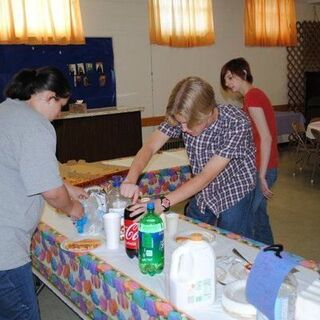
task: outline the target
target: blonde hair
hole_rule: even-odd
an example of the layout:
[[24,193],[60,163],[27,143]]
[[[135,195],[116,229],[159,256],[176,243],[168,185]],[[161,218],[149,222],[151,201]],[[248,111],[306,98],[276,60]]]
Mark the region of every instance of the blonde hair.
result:
[[167,122],[174,126],[178,125],[175,115],[182,115],[186,120],[187,125],[190,129],[197,124],[205,120],[211,113],[216,106],[215,96],[213,88],[209,83],[198,77],[189,77],[178,82],[172,91],[166,109],[166,118]]

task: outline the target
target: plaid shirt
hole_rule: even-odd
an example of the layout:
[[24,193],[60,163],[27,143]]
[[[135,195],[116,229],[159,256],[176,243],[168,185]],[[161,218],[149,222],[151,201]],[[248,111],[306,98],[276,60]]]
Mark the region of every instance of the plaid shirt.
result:
[[196,196],[197,204],[203,214],[207,207],[217,216],[222,212],[230,208],[250,192],[255,186],[255,178],[256,174],[255,161],[255,151],[250,122],[246,115],[237,107],[230,105],[218,105],[219,116],[217,120],[208,127],[198,136],[192,136],[186,133],[182,132],[181,125],[176,126],[172,126],[165,122],[161,123],[158,129],[167,136],[175,138],[182,136],[186,149],[190,163],[193,175],[199,174],[211,158],[216,155],[229,159],[230,161],[223,171],[216,177],[201,191]]

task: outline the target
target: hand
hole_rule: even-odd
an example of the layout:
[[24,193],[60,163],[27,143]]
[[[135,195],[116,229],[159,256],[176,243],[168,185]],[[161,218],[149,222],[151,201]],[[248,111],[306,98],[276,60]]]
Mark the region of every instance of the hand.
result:
[[69,216],[75,220],[82,218],[84,214],[84,209],[80,202],[76,200],[72,200],[73,205],[71,211],[69,212]]
[[82,188],[75,186],[73,186],[67,183],[65,183],[65,186],[69,194],[71,199],[79,200],[86,199],[89,197],[88,193]]
[[[143,202],[137,202],[137,203],[130,206],[130,211],[132,211],[133,212],[129,215],[132,217],[138,216],[139,214],[143,212],[147,212],[147,203]],[[161,214],[163,211],[164,210],[162,206],[161,205],[160,199],[158,199],[153,201],[155,206],[155,213]],[[140,218],[144,215],[140,215],[142,216],[137,217],[136,221],[140,220]]]
[[273,196],[273,192],[270,190],[266,180],[265,177],[260,177],[259,179],[261,192],[262,192],[265,198],[269,199]]
[[147,205],[148,204],[139,202],[133,205],[131,205],[129,210],[131,211],[130,217],[135,218],[133,217],[138,217],[134,220],[137,221],[138,221],[144,216],[139,214],[144,213],[142,212],[146,213],[147,209]]
[[124,181],[121,185],[120,188],[120,192],[123,196],[128,198],[132,198],[132,202],[134,205],[137,201],[139,196],[139,187],[135,184],[128,182]]

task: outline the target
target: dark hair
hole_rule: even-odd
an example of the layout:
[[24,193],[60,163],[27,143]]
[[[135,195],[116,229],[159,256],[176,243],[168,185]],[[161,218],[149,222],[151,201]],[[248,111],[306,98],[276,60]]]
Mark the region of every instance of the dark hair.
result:
[[5,96],[14,99],[25,100],[29,100],[33,94],[47,90],[54,92],[58,98],[69,98],[71,90],[68,82],[61,71],[54,67],[46,66],[48,67],[44,67],[36,69],[24,69],[15,74],[6,87],[4,93]]
[[236,58],[229,61],[222,67],[220,75],[220,81],[221,85],[224,90],[228,90],[228,88],[225,83],[225,77],[227,72],[230,71],[231,73],[236,75],[240,77],[241,79],[246,81],[252,84],[253,82],[253,77],[251,73],[250,67],[248,63],[245,59],[241,57],[242,58]]

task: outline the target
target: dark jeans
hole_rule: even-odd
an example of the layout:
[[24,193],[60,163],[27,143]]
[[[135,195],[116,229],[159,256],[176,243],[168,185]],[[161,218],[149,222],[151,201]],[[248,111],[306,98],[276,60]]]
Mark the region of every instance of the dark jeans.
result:
[[[251,221],[252,225],[251,226],[252,234],[250,237],[253,239],[269,245],[273,244],[274,240],[269,220],[269,216],[267,212],[267,200],[261,191],[257,172],[257,186],[256,186],[253,200],[252,205]],[[268,169],[266,175],[266,179],[270,189],[277,179],[277,169]]]
[[28,263],[20,267],[10,270],[0,271],[0,320],[39,320],[40,318],[38,305],[36,296],[31,267],[31,263]]
[[201,213],[196,203],[195,197],[192,198],[185,212],[186,216],[196,219],[209,224],[218,226],[218,227],[238,234],[243,236],[248,237],[248,224],[251,205],[252,200],[253,196],[253,191],[252,191],[230,208],[220,213],[218,221],[215,214],[210,210],[206,209],[204,214]]

